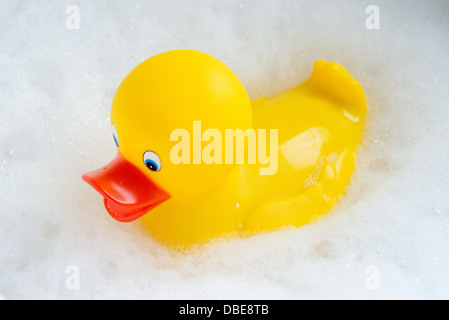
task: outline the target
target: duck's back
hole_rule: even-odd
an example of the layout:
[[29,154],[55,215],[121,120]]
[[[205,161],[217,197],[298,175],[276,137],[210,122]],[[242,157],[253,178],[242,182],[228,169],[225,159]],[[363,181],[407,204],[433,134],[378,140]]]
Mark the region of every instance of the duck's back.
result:
[[246,230],[257,232],[279,227],[285,224],[302,225],[327,212],[344,191],[354,170],[355,154],[362,135],[366,108],[365,96],[359,83],[341,66],[335,63],[327,63],[323,61],[317,61],[311,76],[304,84],[274,97],[259,99],[253,102],[253,125],[255,129],[270,130],[277,130],[278,138],[278,172],[272,176],[260,176],[255,168],[244,167],[240,169],[241,182],[239,188],[241,197],[251,206],[246,221]]

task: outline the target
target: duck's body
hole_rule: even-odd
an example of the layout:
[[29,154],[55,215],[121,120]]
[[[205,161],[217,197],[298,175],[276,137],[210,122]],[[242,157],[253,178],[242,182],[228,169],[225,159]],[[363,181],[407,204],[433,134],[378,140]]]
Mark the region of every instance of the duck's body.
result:
[[[277,129],[279,134],[278,171],[273,175],[260,175],[260,165],[242,164],[235,167],[221,184],[207,193],[192,197],[172,199],[155,208],[152,213],[141,217],[145,225],[159,240],[178,245],[204,241],[226,234],[242,235],[268,231],[287,226],[299,227],[327,212],[346,186],[354,168],[354,153],[361,137],[365,107],[364,95],[360,85],[348,76],[347,71],[337,64],[331,63],[326,65],[322,60],[315,64],[315,73],[328,73],[321,75],[328,79],[333,76],[334,82],[330,89],[340,88],[333,92],[326,91],[318,82],[310,82],[272,98],[263,98],[252,102],[253,122],[253,129]],[[339,95],[339,90],[352,91],[349,101]]]
[[[161,179],[159,184],[170,196],[151,209],[150,213],[141,216],[144,226],[159,240],[170,245],[183,246],[204,242],[224,235],[245,235],[274,230],[287,226],[301,226],[327,212],[343,192],[353,172],[355,151],[361,139],[366,103],[362,88],[342,66],[317,60],[311,76],[304,84],[275,97],[259,99],[251,103],[251,122],[242,122],[243,129],[248,128],[248,123],[254,131],[275,129],[277,133],[277,170],[275,174],[260,174],[266,164],[235,164],[215,176],[210,170],[197,178],[212,179],[208,188],[199,189],[195,192],[177,192],[173,197],[169,185],[170,179],[182,178],[183,172],[170,176],[167,180]],[[89,182],[104,195],[104,191],[89,178]],[[129,160],[128,151],[124,149],[124,157]],[[193,168],[200,171],[202,165]],[[120,201],[115,198],[112,202]]]

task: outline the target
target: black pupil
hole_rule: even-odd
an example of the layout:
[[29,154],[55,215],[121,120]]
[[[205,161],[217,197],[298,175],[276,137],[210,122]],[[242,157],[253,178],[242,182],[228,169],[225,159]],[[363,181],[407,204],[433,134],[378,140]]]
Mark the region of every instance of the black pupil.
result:
[[155,171],[157,170],[156,166],[151,162],[148,161],[146,164],[146,165],[150,170]]

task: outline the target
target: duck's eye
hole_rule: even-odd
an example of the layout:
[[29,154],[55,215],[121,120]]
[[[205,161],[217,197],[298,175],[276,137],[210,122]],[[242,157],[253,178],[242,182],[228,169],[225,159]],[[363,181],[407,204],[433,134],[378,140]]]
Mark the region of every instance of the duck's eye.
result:
[[154,171],[159,171],[161,168],[161,161],[159,157],[155,152],[151,151],[146,151],[143,156],[145,165],[151,170]]
[[112,131],[114,140],[117,147],[119,147],[119,143],[117,131],[115,126],[113,123],[112,127]]

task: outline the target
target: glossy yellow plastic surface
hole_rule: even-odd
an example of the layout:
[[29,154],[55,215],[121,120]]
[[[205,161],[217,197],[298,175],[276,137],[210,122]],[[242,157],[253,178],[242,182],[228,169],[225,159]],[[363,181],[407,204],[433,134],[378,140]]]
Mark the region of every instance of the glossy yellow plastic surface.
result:
[[[361,86],[343,67],[334,62],[316,61],[311,76],[304,84],[276,96],[250,101],[243,86],[235,74],[221,62],[206,54],[191,50],[174,50],[154,56],[141,64],[126,77],[118,89],[112,105],[111,120],[116,129],[119,142],[118,152],[172,197],[139,218],[156,239],[173,246],[186,246],[203,242],[225,235],[246,236],[290,226],[301,227],[329,211],[348,184],[354,169],[355,151],[361,139],[366,109],[366,100]],[[278,161],[276,174],[261,175],[259,169],[265,164],[174,164],[170,157],[171,150],[177,142],[170,138],[174,129],[185,128],[194,136],[193,121],[201,121],[201,129],[214,128],[224,134],[224,129],[276,129],[278,133]],[[161,168],[158,172],[149,171],[142,159],[145,150],[152,150],[160,156]]]

